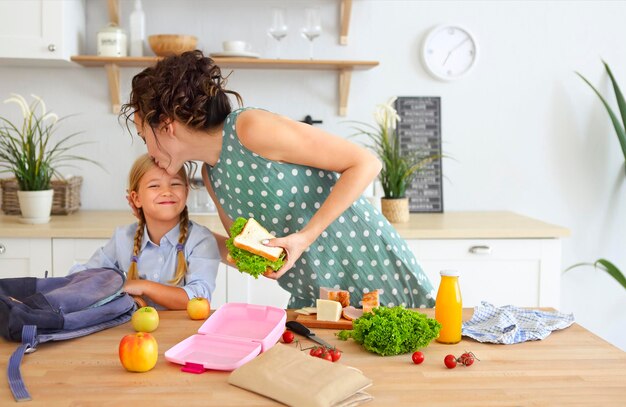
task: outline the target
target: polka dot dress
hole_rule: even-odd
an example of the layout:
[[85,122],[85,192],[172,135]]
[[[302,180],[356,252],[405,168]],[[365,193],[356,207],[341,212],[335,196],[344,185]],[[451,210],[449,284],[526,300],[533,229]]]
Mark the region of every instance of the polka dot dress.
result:
[[[305,306],[314,306],[321,286],[349,290],[352,305],[359,308],[363,293],[379,289],[381,305],[389,306],[402,305],[409,307],[432,307],[434,303],[434,291],[431,283],[421,269],[411,251],[383,215],[362,196],[355,202],[325,230],[301,256],[290,270],[278,280],[281,287],[291,293],[288,308],[299,308]],[[338,178],[336,173],[305,166],[268,160],[250,151],[240,143],[235,130],[235,121],[244,108],[231,112],[225,121],[222,150],[218,161],[214,167],[207,166],[210,179],[219,202],[231,219],[239,217],[254,217],[275,236],[284,236],[299,231],[322,205]]]

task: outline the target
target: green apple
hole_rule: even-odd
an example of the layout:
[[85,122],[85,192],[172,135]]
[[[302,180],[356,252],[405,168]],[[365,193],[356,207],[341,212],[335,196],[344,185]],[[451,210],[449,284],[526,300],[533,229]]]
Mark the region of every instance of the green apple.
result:
[[139,309],[133,313],[131,320],[132,325],[134,329],[138,332],[152,332],[158,328],[159,322],[159,317],[158,313],[154,307],[145,306]]

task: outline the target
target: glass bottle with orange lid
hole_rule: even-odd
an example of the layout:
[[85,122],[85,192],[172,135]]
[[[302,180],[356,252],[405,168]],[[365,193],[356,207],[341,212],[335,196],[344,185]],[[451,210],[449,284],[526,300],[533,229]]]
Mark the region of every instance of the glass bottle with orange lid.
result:
[[437,341],[446,344],[454,344],[460,342],[461,338],[462,324],[462,301],[459,283],[459,273],[454,270],[443,270],[440,272],[441,280],[438,290],[435,307],[435,318],[442,326]]

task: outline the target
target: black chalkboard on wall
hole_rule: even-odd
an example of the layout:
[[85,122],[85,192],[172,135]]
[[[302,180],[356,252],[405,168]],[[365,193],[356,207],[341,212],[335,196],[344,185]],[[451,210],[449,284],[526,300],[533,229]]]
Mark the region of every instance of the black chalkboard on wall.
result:
[[426,165],[415,177],[406,192],[409,202],[409,208],[411,212],[421,212],[432,213],[443,212],[442,164],[441,159],[442,150],[441,133],[441,97],[423,97],[398,97],[395,103],[397,111],[401,119],[397,127],[397,132],[401,145],[401,151],[411,154],[415,154],[421,158],[436,156],[439,157]]

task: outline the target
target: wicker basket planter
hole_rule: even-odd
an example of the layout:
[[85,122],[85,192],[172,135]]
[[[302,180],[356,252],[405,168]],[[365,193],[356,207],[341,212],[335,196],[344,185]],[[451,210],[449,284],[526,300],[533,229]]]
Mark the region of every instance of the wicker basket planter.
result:
[[[52,215],[66,215],[76,212],[80,207],[80,191],[83,179],[80,175],[62,180],[53,180],[51,184],[54,194],[53,193]],[[2,211],[8,215],[21,215],[19,203],[17,195],[18,185],[16,179],[2,179],[0,183],[2,190]]]
[[381,206],[382,212],[389,222],[394,223],[403,223],[408,222],[410,218],[409,213],[408,198],[381,198]]

